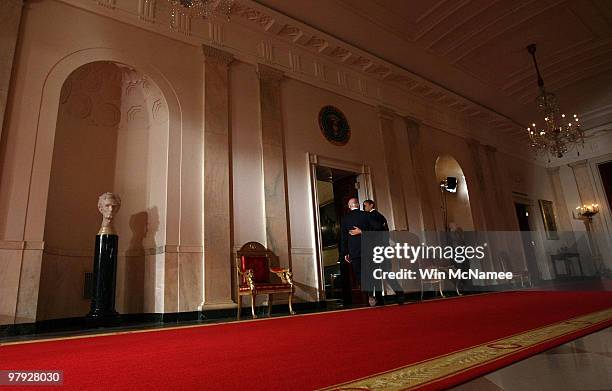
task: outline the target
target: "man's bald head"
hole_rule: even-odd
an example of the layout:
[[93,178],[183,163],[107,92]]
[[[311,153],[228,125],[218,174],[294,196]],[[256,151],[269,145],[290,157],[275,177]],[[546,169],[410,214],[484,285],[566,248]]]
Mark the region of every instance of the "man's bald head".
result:
[[348,200],[348,205],[349,209],[353,210],[354,209],[359,209],[359,202],[357,198],[352,198]]

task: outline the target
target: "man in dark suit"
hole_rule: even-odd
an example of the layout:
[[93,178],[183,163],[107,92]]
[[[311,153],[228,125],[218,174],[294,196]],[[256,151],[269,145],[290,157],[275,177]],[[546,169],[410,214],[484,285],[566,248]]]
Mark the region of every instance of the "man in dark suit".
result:
[[[364,211],[369,214],[370,225],[371,231],[383,231],[387,233],[382,239],[384,243],[380,243],[383,245],[389,245],[389,238],[388,233],[389,229],[387,221],[384,215],[377,210],[374,201],[368,199],[363,202]],[[384,287],[384,282],[387,281],[389,285],[395,293],[397,298],[397,303],[401,305],[405,302],[403,289],[396,279],[388,279],[390,280],[382,280],[380,286],[376,286],[376,298],[375,303],[382,305],[384,303],[382,294],[382,290]],[[392,266],[389,261],[385,261],[382,265],[383,271],[392,271]],[[349,235],[357,236],[361,236],[361,230],[358,228],[349,231]]]
[[344,305],[352,305],[351,267],[359,283],[361,281],[361,235],[350,235],[349,231],[357,228],[363,231],[367,231],[371,230],[370,219],[369,214],[359,209],[359,201],[355,198],[351,198],[348,202],[348,208],[351,210],[342,218],[341,225],[340,266],[343,284],[343,299]]

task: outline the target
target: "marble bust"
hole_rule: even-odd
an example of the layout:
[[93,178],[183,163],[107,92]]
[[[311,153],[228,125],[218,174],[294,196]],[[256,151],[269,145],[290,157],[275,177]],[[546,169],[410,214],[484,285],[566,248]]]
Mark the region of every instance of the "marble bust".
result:
[[116,232],[114,228],[113,221],[114,217],[119,210],[121,206],[121,198],[116,194],[107,192],[99,196],[98,205],[98,209],[103,217],[101,226],[98,235],[104,235],[102,234],[112,235],[116,235]]

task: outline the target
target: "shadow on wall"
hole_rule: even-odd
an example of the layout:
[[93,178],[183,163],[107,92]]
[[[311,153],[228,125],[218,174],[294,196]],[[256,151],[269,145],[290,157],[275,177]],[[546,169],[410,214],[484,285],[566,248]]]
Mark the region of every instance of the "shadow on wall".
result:
[[[122,278],[122,282],[123,287],[122,292],[129,293],[122,296],[121,310],[128,313],[140,313],[145,312],[144,307],[145,290],[147,288],[145,276],[152,272],[154,277],[155,267],[155,261],[149,262],[148,259],[158,251],[157,245],[155,241],[155,236],[159,229],[159,214],[157,206],[145,210],[131,215],[129,219],[129,226],[131,231],[129,241],[127,245],[125,259],[121,262],[123,269]],[[152,269],[147,268],[149,264]]]

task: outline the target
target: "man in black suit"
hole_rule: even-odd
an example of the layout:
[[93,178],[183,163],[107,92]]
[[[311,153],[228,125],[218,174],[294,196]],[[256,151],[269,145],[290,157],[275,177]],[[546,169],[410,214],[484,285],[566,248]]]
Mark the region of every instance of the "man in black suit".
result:
[[[384,243],[381,244],[387,246],[389,243],[389,238],[388,233],[389,229],[387,221],[384,215],[377,210],[376,209],[375,201],[367,199],[363,203],[364,211],[369,214],[370,226],[372,231],[383,231],[387,233],[383,238]],[[400,284],[394,279],[382,280],[380,286],[376,287],[376,297],[375,304],[377,301],[380,305],[384,304],[382,293],[382,289],[384,288],[384,283],[386,280],[395,293],[397,298],[397,303],[401,305],[404,303],[404,291]],[[382,262],[382,271],[393,271],[389,261]],[[349,235],[357,236],[361,236],[361,230],[358,228],[349,231]]]
[[348,206],[350,210],[342,219],[341,224],[340,266],[343,284],[343,301],[344,305],[352,305],[351,267],[359,283],[361,281],[361,235],[350,235],[348,231],[359,228],[362,232],[372,230],[369,214],[359,209],[359,201],[355,198],[351,198],[348,202]]

